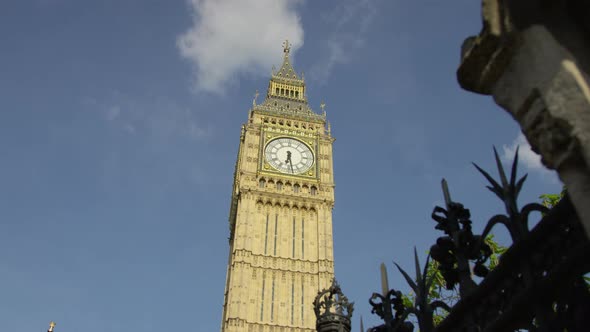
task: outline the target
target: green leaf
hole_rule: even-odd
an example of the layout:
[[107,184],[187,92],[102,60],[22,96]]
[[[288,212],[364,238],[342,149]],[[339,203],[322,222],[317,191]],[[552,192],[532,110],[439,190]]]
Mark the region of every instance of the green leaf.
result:
[[427,258],[426,263],[424,267],[425,290],[426,294],[427,292],[428,297],[430,297],[431,290],[435,279],[435,274],[433,273],[429,273],[431,269],[432,265],[430,261],[430,255],[428,255]]
[[402,294],[402,300],[404,307],[408,308],[412,308],[414,304],[413,302],[414,302],[412,298],[410,298],[410,296],[404,294],[403,296]]

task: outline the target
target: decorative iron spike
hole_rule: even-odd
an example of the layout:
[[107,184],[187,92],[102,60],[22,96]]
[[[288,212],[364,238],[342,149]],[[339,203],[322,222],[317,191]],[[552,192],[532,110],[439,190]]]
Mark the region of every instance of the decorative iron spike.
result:
[[[421,267],[420,264],[417,252],[417,248],[415,246],[414,249],[415,267],[416,278],[416,282],[418,285],[422,285]],[[426,268],[425,266],[425,270],[426,272]]]
[[517,167],[518,163],[519,146],[517,146],[516,149],[514,159],[512,164],[511,173],[510,183],[511,187],[514,187],[516,182]]
[[402,275],[415,294],[414,302],[411,307],[404,306],[401,293],[399,291],[396,311],[394,321],[396,323],[391,325],[395,328],[393,331],[413,331],[413,324],[405,321],[409,314],[415,314],[421,331],[426,332],[432,331],[433,327],[433,309],[437,304],[434,302],[428,303],[428,290],[434,276],[428,278],[427,273],[428,269],[429,255],[422,270],[416,248],[415,249],[414,256],[416,277],[414,279],[404,270],[397,264],[396,265]]
[[507,215],[497,215],[492,217],[487,223],[482,234],[484,239],[494,226],[499,223],[503,224],[508,230],[514,244],[524,238],[529,231],[528,226],[528,214],[532,211],[537,211],[541,212],[545,210],[539,207],[539,204],[533,203],[527,205],[520,210],[518,208],[517,200],[520,192],[527,177],[527,174],[517,180],[517,174],[518,158],[519,148],[516,149],[511,169],[510,184],[506,178],[506,175],[499,159],[495,146],[494,151],[496,162],[500,176],[501,185],[495,180],[489,174],[474,163],[473,164],[480,173],[487,179],[491,186],[486,187],[499,197],[503,201]]
[[448,187],[446,179],[443,178],[441,182],[443,193],[444,198],[447,209],[449,209],[450,205],[451,201],[452,202]]
[[386,296],[389,291],[388,278],[386,267],[384,263],[381,263],[380,267],[381,279],[381,283],[382,295],[385,296]]
[[[439,207],[435,207],[432,214],[432,219],[437,222],[435,229],[443,231],[446,235],[438,238],[436,243],[432,246],[430,251],[432,258],[438,262],[440,271],[445,279],[447,289],[451,289],[458,283],[460,286],[460,292],[461,296],[466,295],[473,288],[475,284],[471,278],[469,267],[469,258],[475,256],[479,257],[479,251],[475,252],[473,244],[477,240],[471,230],[470,212],[461,204],[451,200],[447,182],[444,178],[442,181],[442,189],[446,205],[446,209]],[[416,262],[416,279],[418,284],[425,284],[421,279],[418,269],[418,262]]]
[[508,181],[505,174],[504,169],[496,149],[495,146],[493,148],[495,159],[499,174],[501,183],[502,183],[502,187],[505,189],[508,188]]
[[490,191],[494,193],[502,200],[503,200],[503,195],[501,186],[495,181],[491,175],[476,164],[472,162],[472,163],[477,170],[486,178],[491,185],[492,186],[486,186]]

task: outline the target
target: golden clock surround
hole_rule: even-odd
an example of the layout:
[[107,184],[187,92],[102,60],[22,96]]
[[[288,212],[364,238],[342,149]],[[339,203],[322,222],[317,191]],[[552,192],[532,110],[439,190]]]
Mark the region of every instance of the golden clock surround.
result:
[[263,128],[264,136],[263,134],[264,140],[260,146],[259,156],[264,156],[264,151],[270,142],[277,139],[284,138],[294,139],[306,145],[311,152],[314,159],[312,167],[306,172],[299,174],[293,174],[283,173],[271,166],[264,157],[259,158],[259,173],[264,173],[270,175],[280,175],[289,178],[304,178],[309,180],[314,178],[319,181],[318,175],[319,173],[318,166],[319,164],[317,159],[318,151],[318,141],[317,137],[313,137],[280,133],[276,133],[265,128]]

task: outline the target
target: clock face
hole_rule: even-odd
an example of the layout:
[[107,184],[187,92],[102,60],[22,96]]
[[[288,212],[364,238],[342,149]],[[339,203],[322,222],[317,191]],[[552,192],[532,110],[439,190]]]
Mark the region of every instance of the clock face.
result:
[[293,174],[301,174],[306,172],[314,165],[314,157],[312,152],[306,144],[298,140],[291,138],[279,138],[271,141],[265,146],[265,157],[267,162],[274,168],[282,173]]

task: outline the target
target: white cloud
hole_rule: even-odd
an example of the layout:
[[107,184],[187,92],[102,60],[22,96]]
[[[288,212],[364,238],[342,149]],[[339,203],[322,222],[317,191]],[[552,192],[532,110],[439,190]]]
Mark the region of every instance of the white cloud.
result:
[[344,0],[339,2],[339,5],[323,17],[332,26],[332,30],[325,44],[327,48],[326,51],[327,56],[323,58],[313,66],[311,73],[312,78],[321,82],[325,82],[330,75],[335,66],[347,63],[350,59],[349,55],[355,50],[362,48],[365,43],[365,36],[377,12],[376,4],[377,0]]
[[226,182],[225,178],[216,176],[209,160],[212,154],[221,154],[225,152],[215,150],[210,143],[216,135],[216,128],[194,104],[187,105],[165,96],[158,95],[137,97],[118,91],[112,91],[99,97],[85,97],[80,100],[82,110],[94,120],[98,120],[92,134],[98,134],[101,139],[108,143],[108,148],[100,149],[95,154],[98,167],[97,181],[110,192],[118,192],[122,188],[136,187],[145,189],[151,199],[161,200],[166,191],[188,183],[205,191],[208,186]]
[[346,55],[345,46],[343,42],[338,40],[328,40],[326,44],[328,49],[327,56],[313,66],[311,78],[321,82],[325,83],[330,75],[334,67],[337,65],[346,63],[349,59]]
[[552,182],[558,182],[556,174],[544,166],[541,161],[541,156],[534,152],[522,132],[521,131],[510,145],[503,145],[503,151],[501,158],[504,163],[512,163],[517,146],[519,149],[519,164],[524,165],[528,170],[536,172],[542,177],[548,179]]
[[192,140],[203,140],[212,134],[211,128],[207,125],[202,123],[197,112],[193,110],[177,104],[173,101],[166,98],[158,98],[153,103],[154,107],[147,109],[145,108],[136,112],[134,118],[137,125],[144,128],[153,138],[160,142],[167,142],[172,139],[174,140],[180,137]]
[[214,134],[212,126],[202,120],[202,116],[195,110],[179,104],[165,97],[155,97],[144,100],[131,98],[126,94],[115,91],[103,101],[95,98],[83,98],[82,105],[87,109],[99,112],[102,118],[106,120],[112,128],[117,128],[131,135],[137,134],[144,135],[151,138],[156,142],[166,143],[170,140],[179,138],[197,141],[204,141]]
[[130,124],[128,124],[124,126],[125,131],[126,131],[130,134],[135,134],[136,130],[134,126]]
[[301,1],[293,0],[188,0],[193,14],[193,26],[177,38],[177,46],[182,56],[191,61],[194,66],[195,89],[203,91],[221,93],[229,83],[241,74],[268,75],[271,66],[281,59],[282,50],[281,46],[286,38],[293,44],[292,52],[303,45],[303,30],[296,7]]
[[120,113],[120,107],[117,105],[113,105],[115,106],[111,106],[107,111],[107,119],[110,121],[112,121],[119,117]]

